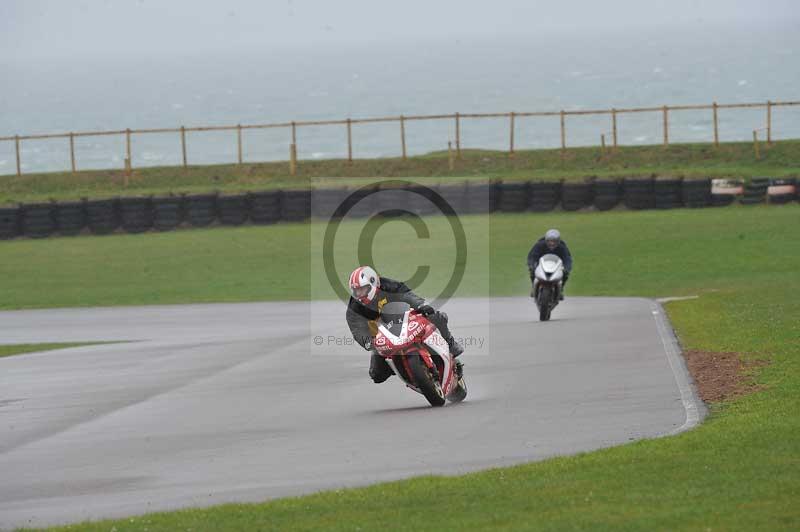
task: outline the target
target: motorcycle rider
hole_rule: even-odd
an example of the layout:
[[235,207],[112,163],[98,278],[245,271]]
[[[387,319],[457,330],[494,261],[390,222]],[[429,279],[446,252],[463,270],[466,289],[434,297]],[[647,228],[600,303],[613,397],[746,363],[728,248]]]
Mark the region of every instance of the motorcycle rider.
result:
[[[463,347],[455,341],[448,327],[448,318],[446,314],[436,310],[408,288],[405,283],[384,277],[379,277],[376,271],[368,266],[361,266],[352,272],[349,279],[351,294],[346,313],[346,319],[351,332],[356,342],[371,353],[369,374],[375,383],[382,383],[395,373],[383,357],[378,354],[372,343],[377,330],[376,320],[380,317],[383,306],[390,302],[401,301],[407,303],[433,323],[447,342],[451,352],[455,358],[463,353]],[[460,375],[462,365],[457,360],[456,369]]]
[[564,289],[569,277],[573,264],[570,252],[565,241],[561,239],[560,232],[556,229],[551,229],[546,232],[544,237],[539,239],[530,250],[528,255],[527,260],[532,286],[530,296],[535,297],[533,285],[535,278],[535,270],[539,260],[542,256],[549,253],[557,255],[563,261],[564,271],[560,300],[564,300]]

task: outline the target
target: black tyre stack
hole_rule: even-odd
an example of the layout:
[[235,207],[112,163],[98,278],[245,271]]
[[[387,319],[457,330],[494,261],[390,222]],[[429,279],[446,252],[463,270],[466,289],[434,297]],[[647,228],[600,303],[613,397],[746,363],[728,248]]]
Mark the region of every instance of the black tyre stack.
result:
[[561,182],[530,182],[529,210],[536,212],[547,212],[553,210],[560,200],[561,186]]
[[752,178],[744,187],[744,191],[742,196],[740,199],[740,203],[744,205],[753,205],[763,203],[766,199],[767,191],[769,184],[769,178]]
[[654,183],[655,207],[658,209],[671,209],[683,207],[682,186],[682,179],[656,179]]
[[210,194],[186,195],[184,199],[185,220],[190,226],[197,227],[206,227],[218,220],[217,203],[218,193]]
[[166,196],[164,197],[157,197],[152,199],[153,219],[153,227],[159,231],[168,231],[173,230],[183,223],[183,196]]
[[797,197],[796,188],[796,178],[782,178],[780,179],[774,179],[770,180],[770,186],[768,190],[768,198],[770,204],[785,204],[791,202]]
[[415,213],[421,216],[440,214],[439,208],[435,203],[435,196],[430,193],[430,191],[438,192],[438,185],[431,185],[427,186],[417,185],[411,185],[406,188],[407,192],[405,196],[410,205],[410,210]]
[[691,208],[701,208],[711,205],[711,179],[696,179],[694,180],[684,180],[681,187],[682,193],[682,199],[685,206]]
[[470,214],[484,214],[496,211],[497,194],[495,192],[496,184],[492,183],[476,183],[470,182],[467,184],[466,199],[466,212]]
[[344,204],[351,191],[346,188],[335,188],[333,189],[313,189],[311,197],[311,216],[320,219],[330,219],[336,212],[338,208]]
[[[381,187],[379,192],[368,197],[362,201],[374,206],[374,211],[368,215],[379,213],[382,217],[393,217],[400,216],[409,212],[419,214],[420,206],[416,197],[409,193],[405,187],[390,186],[388,187]],[[359,203],[359,209],[364,207]]]
[[112,233],[119,228],[120,224],[117,199],[108,199],[104,200],[95,200],[86,202],[87,225],[93,234],[102,235]]
[[625,178],[623,182],[623,197],[624,203],[627,208],[635,210],[650,209],[654,208],[656,204],[655,199],[655,187],[653,178]]
[[497,202],[498,210],[505,212],[522,212],[527,210],[530,202],[530,184],[526,182],[498,182],[496,186],[498,197]]
[[44,238],[49,236],[55,232],[56,226],[52,203],[40,203],[36,204],[29,204],[21,206],[21,234],[31,238]]
[[621,189],[619,181],[615,180],[601,180],[594,181],[593,186],[593,204],[596,209],[602,211],[610,210],[619,204],[621,197]]
[[0,240],[10,240],[20,235],[20,208],[10,208],[0,208]]
[[593,185],[590,183],[563,183],[561,190],[561,202],[562,208],[566,211],[575,211],[590,206],[593,198]]
[[256,224],[272,224],[281,220],[281,208],[283,196],[282,191],[267,191],[265,192],[249,193],[250,220]]
[[249,199],[247,194],[239,194],[235,195],[221,195],[217,197],[218,214],[220,223],[224,225],[235,226],[242,225],[248,220],[249,210]]
[[290,190],[284,191],[283,201],[281,207],[281,218],[283,221],[298,222],[306,220],[310,217],[311,203],[311,191],[306,188],[301,190]]
[[452,208],[456,215],[467,214],[469,205],[468,192],[469,190],[466,182],[463,183],[441,185],[439,188],[439,193],[447,204]]
[[351,201],[352,206],[347,215],[348,218],[366,218],[371,216],[380,211],[381,207],[380,197],[383,193],[379,191],[379,187],[373,185],[368,187],[360,187],[351,192],[352,196]]
[[727,206],[733,203],[741,193],[743,188],[741,182],[735,180],[721,179],[712,179],[711,207],[718,207]]
[[87,226],[87,219],[85,202],[81,201],[79,202],[70,202],[56,203],[54,206],[54,214],[58,231],[61,236],[74,236],[80,234]]
[[129,197],[119,199],[119,208],[121,224],[124,231],[128,233],[141,233],[153,228],[153,219],[151,197]]

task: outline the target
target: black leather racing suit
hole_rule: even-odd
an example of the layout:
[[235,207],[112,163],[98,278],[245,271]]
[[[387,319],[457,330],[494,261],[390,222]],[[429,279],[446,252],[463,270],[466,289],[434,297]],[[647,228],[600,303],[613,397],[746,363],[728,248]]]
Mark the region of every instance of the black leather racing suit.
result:
[[[407,302],[414,310],[425,304],[425,300],[411,291],[405,283],[387,278],[381,276],[379,288],[373,300],[366,306],[352,296],[347,304],[346,319],[351,332],[356,342],[364,348],[372,352],[369,373],[374,382],[379,383],[383,382],[393,374],[391,368],[382,356],[378,355],[372,346],[372,342],[377,330],[376,322],[384,305],[391,302]],[[456,345],[448,326],[448,318],[446,314],[440,311],[436,311],[427,317],[437,328],[447,342],[454,353],[460,353],[461,349]]]

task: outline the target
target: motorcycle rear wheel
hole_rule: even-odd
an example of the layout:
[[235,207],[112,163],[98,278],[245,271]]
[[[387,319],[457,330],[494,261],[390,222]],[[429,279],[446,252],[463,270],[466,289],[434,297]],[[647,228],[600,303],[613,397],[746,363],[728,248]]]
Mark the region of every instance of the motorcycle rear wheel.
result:
[[437,407],[444,406],[446,399],[441,384],[432,376],[431,372],[419,355],[413,355],[408,357],[408,365],[414,381],[417,386],[432,406]]

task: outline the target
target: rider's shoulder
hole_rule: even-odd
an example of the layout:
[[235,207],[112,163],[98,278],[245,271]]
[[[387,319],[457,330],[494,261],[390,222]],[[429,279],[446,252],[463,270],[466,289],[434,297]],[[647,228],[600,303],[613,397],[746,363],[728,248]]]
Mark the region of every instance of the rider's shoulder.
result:
[[410,290],[404,282],[381,276],[380,280],[380,289],[385,292],[391,293],[406,292]]

